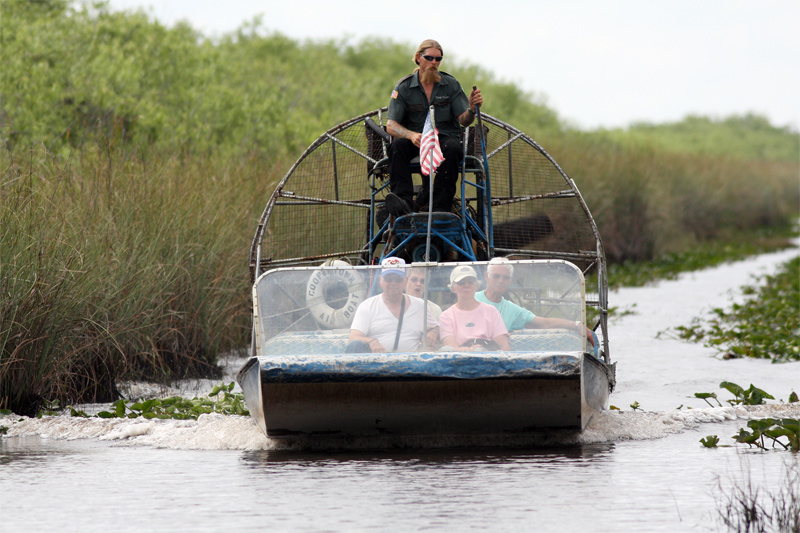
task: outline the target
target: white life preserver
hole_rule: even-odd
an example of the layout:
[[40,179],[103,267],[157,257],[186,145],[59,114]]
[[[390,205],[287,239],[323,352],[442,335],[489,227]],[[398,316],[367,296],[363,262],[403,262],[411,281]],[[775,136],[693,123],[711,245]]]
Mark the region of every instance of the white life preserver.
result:
[[[367,293],[365,284],[361,277],[356,270],[349,268],[347,269],[321,269],[314,271],[308,281],[306,289],[306,304],[314,319],[321,325],[330,329],[348,328],[352,321],[356,308],[365,298]],[[332,307],[325,299],[325,286],[332,282],[342,283],[346,286],[348,297],[346,303],[338,309]],[[343,267],[350,267],[349,263],[338,260],[332,262],[332,266]]]

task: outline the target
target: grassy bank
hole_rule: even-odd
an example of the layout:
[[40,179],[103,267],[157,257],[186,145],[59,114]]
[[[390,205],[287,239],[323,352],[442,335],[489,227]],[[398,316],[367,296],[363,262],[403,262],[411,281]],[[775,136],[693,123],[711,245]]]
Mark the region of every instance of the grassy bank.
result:
[[[250,320],[247,254],[258,216],[273,188],[299,154],[316,136],[346,118],[386,105],[392,85],[410,71],[412,46],[371,39],[360,42],[300,42],[264,31],[257,21],[213,42],[184,24],[167,29],[141,13],[114,14],[102,2],[73,9],[66,0],[45,2],[3,2],[0,53],[4,73],[0,78],[0,407],[33,414],[45,400],[69,403],[115,399],[115,379],[172,380],[191,375],[214,376],[219,353],[247,346]],[[759,228],[786,227],[800,212],[798,183],[799,135],[755,121],[703,123],[701,132],[713,131],[713,142],[701,152],[676,149],[672,128],[649,128],[646,138],[633,132],[575,132],[533,96],[475,66],[450,59],[446,69],[468,84],[482,86],[488,113],[514,125],[541,142],[577,183],[599,225],[610,261],[622,265],[668,257],[679,264],[687,251]],[[745,128],[749,141],[733,154],[726,148]],[[765,144],[783,147],[775,152],[755,148]]]
[[64,402],[114,400],[114,380],[126,378],[165,381],[190,376],[217,376],[216,359],[221,352],[245,346],[249,323],[249,301],[246,253],[254,221],[244,213],[257,213],[255,198],[263,198],[266,192],[254,177],[265,174],[257,162],[242,161],[239,165],[223,166],[201,160],[166,157],[148,159],[119,150],[104,159],[89,150],[62,163],[43,150],[31,152],[26,160],[6,158],[0,192],[0,346],[3,355],[0,370],[0,404],[21,413],[32,412],[44,399]]

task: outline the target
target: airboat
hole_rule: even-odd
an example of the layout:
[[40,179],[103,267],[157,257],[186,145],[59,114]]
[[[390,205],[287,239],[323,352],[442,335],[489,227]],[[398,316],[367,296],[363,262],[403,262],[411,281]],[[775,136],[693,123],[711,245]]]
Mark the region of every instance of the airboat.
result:
[[[481,112],[478,123],[463,129],[459,187],[451,212],[417,212],[395,217],[382,209],[389,190],[388,151],[391,139],[385,130],[386,107],[353,118],[328,130],[309,146],[278,183],[258,223],[250,253],[253,311],[251,354],[237,376],[251,414],[267,437],[281,439],[322,439],[332,437],[393,437],[523,435],[552,430],[581,431],[598,411],[606,408],[615,384],[615,366],[609,355],[606,263],[599,231],[575,183],[538,143],[509,124]],[[422,298],[444,310],[456,301],[448,286],[452,268],[471,265],[485,288],[488,260],[503,255],[514,268],[506,299],[540,316],[567,319],[594,331],[595,343],[568,329],[522,329],[510,331],[508,351],[462,351],[430,345],[423,338],[415,350],[390,353],[346,353],[354,312],[364,300],[379,293],[380,261],[389,256],[402,257],[413,271],[423,273],[427,281]],[[421,188],[422,176],[412,160],[416,188]]]

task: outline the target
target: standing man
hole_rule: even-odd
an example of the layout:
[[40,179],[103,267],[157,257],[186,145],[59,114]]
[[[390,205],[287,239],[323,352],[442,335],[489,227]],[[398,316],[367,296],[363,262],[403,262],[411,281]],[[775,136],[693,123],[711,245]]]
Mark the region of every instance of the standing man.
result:
[[422,200],[418,206],[413,197],[413,184],[409,165],[411,160],[419,155],[420,140],[430,105],[434,106],[435,125],[439,132],[438,137],[444,160],[440,166],[433,185],[433,211],[451,212],[462,151],[460,141],[461,126],[470,126],[476,115],[476,107],[484,103],[479,89],[474,89],[468,99],[457,80],[452,76],[438,70],[444,55],[442,46],[436,40],[428,39],[421,43],[413,58],[418,67],[413,73],[400,80],[392,92],[387,115],[387,131],[394,139],[390,146],[390,192],[385,200],[388,213],[398,216],[413,212],[427,203],[431,176],[423,180]]

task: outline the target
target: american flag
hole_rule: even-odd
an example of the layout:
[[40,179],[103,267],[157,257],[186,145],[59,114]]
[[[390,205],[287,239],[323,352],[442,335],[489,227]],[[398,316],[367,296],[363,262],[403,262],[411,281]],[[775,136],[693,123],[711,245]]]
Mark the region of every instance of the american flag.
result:
[[444,159],[438,140],[438,131],[433,127],[432,120],[432,112],[429,111],[424,126],[420,143],[420,160],[421,172],[425,175],[429,176],[434,173]]

